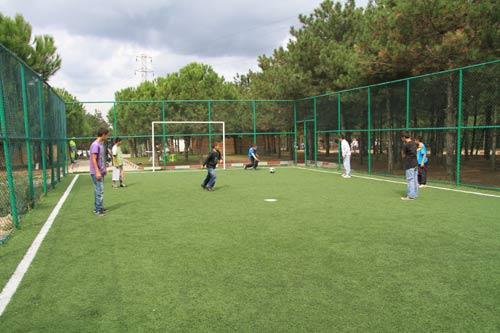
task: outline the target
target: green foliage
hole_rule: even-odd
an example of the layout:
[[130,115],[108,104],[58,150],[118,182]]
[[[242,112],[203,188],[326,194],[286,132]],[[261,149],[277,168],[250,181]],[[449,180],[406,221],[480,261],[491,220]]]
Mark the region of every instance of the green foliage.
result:
[[[169,74],[151,81],[144,82],[137,87],[131,87],[123,89],[115,93],[115,101],[146,100],[197,100],[220,99],[237,99],[239,95],[235,84],[226,82],[223,77],[218,75],[209,65],[192,63],[182,68],[178,72]],[[208,108],[207,102],[178,104],[167,103],[164,107],[161,102],[125,104],[117,102],[117,126],[120,135],[127,134],[149,134],[152,120],[162,120],[162,108],[165,107],[166,119],[171,120],[207,120]],[[185,131],[197,129],[192,125],[186,126],[179,130]],[[108,120],[113,123],[113,109],[108,114]]]
[[96,130],[101,127],[108,127],[108,125],[100,113],[92,114],[87,113],[82,103],[79,103],[76,97],[72,95],[64,89],[60,88],[54,88],[60,97],[61,96],[66,103],[67,131],[67,138],[76,137],[81,137],[96,136]]
[[[354,0],[349,0],[343,5],[338,1],[325,0],[309,16],[299,15],[301,26],[290,30],[292,37],[286,48],[277,48],[272,55],[259,57],[260,72],[251,72],[237,77],[237,85],[246,87],[244,91],[251,96],[274,98],[295,98],[400,78],[412,75],[458,67],[498,57],[500,50],[500,6],[498,1],[489,0],[485,1],[411,0],[381,0],[370,2],[366,8],[356,8]],[[243,86],[242,79],[247,81]]]
[[0,43],[12,51],[21,59],[42,76],[44,80],[47,80],[59,70],[61,66],[61,57],[56,53],[57,51],[53,37],[46,35],[37,35],[32,38],[32,26],[24,19],[22,15],[18,14],[13,18],[0,14]]
[[498,51],[498,39],[495,45],[489,42],[494,26],[498,32],[499,25],[487,9],[494,5],[491,1],[480,2],[464,0],[455,1],[439,0],[413,1],[407,0],[401,1],[379,0],[376,7],[368,17],[367,25],[369,29],[360,42],[366,64],[367,74],[381,80],[386,80],[467,65],[472,63],[486,60],[495,54],[495,46]]

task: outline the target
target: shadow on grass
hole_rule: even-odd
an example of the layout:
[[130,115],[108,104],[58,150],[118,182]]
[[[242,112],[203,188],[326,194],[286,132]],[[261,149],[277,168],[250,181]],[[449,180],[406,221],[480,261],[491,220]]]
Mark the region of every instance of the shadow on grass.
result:
[[122,207],[128,205],[132,203],[131,201],[126,201],[128,202],[122,202],[116,203],[112,205],[106,207],[109,212],[116,210],[117,210]]

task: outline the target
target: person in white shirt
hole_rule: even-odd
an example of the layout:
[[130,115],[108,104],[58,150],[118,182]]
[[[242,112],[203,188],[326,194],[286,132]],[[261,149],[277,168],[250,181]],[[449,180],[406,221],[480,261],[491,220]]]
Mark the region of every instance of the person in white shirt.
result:
[[359,147],[359,144],[357,139],[355,138],[353,138],[351,144],[351,152],[354,153],[356,152]]
[[115,138],[115,143],[112,149],[112,160],[114,168],[113,171],[112,176],[113,188],[126,187],[124,180],[124,167],[123,169],[124,161],[121,146],[122,141],[119,137]]
[[350,176],[351,170],[350,164],[351,152],[351,148],[344,135],[341,135],[341,146],[343,162],[344,172],[342,176],[342,177],[347,178],[351,178],[351,174]]

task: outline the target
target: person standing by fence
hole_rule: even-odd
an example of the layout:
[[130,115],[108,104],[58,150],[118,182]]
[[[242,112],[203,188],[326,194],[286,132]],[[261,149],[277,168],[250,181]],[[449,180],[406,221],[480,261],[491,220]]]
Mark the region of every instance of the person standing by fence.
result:
[[105,216],[105,209],[103,205],[104,185],[104,178],[107,172],[106,165],[107,152],[104,144],[108,138],[109,130],[106,128],[100,128],[98,131],[96,140],[90,145],[90,173],[94,186],[94,213],[98,216]]
[[71,165],[71,170],[74,171],[75,171],[76,166],[77,152],[77,147],[73,137],[69,142],[69,149],[70,147],[69,153]]
[[417,151],[418,173],[418,183],[420,188],[422,188],[426,186],[427,182],[427,174],[428,166],[427,168],[428,160],[428,156],[427,158],[428,153],[426,145],[424,144],[421,136],[420,136],[416,138]]
[[400,199],[404,200],[413,200],[417,198],[418,194],[418,176],[417,165],[418,167],[417,158],[417,146],[410,136],[408,132],[403,132],[401,138],[404,144],[403,151],[403,159],[406,179],[407,181],[407,190],[406,195]]
[[114,166],[112,178],[113,188],[126,187],[124,180],[124,161],[121,146],[122,141],[119,137],[115,138],[115,143],[112,149],[113,166]]
[[351,154],[351,148],[344,135],[342,133],[341,138],[341,147],[343,162],[344,172],[341,177],[347,178],[351,178],[351,168],[350,164]]

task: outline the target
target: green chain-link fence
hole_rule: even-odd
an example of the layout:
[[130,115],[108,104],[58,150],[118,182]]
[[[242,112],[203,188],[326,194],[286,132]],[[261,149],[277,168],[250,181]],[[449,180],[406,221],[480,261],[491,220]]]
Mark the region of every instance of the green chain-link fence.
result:
[[[233,100],[219,101],[127,101],[105,102],[86,102],[80,103],[86,110],[108,116],[108,122],[113,125],[112,138],[118,136],[124,140],[123,146],[124,152],[131,155],[129,160],[143,167],[151,166],[152,146],[151,137],[152,133],[151,122],[156,121],[225,121],[227,164],[247,162],[247,152],[250,145],[254,143],[258,146],[258,152],[262,160],[275,163],[283,161],[293,162],[293,143],[294,139],[293,118],[293,101]],[[155,128],[155,141],[158,160],[156,164],[164,168],[176,165],[200,165],[209,150],[210,144],[222,144],[222,126],[213,124],[157,124]],[[80,159],[88,160],[88,149],[94,137],[74,137]]]
[[429,174],[430,179],[453,183],[493,187],[498,189],[500,185],[500,163],[498,147],[498,138],[500,131],[499,101],[500,61],[491,62],[425,75],[307,98],[297,101],[297,131],[299,145],[298,162],[316,165],[340,166],[341,161],[337,140],[342,133],[346,136],[354,151],[352,162],[354,169],[372,174],[403,175],[401,154],[402,144],[400,137],[401,131],[407,131],[414,137],[421,136],[430,151]]
[[[255,142],[263,160],[280,161],[293,161],[300,164],[340,168],[341,157],[338,151],[337,139],[342,133],[348,138],[353,150],[352,162],[354,170],[379,175],[403,175],[400,132],[407,131],[414,137],[421,136],[429,151],[429,176],[430,180],[499,188],[500,178],[498,152],[498,135],[500,130],[499,101],[500,60],[472,66],[310,97],[298,100],[271,101],[267,100],[139,101],[85,102],[81,106],[108,116],[108,122],[113,126],[113,136],[119,136],[125,140],[124,149],[131,154],[131,160],[142,166],[151,166],[151,121],[225,121],[226,128],[227,163],[245,162],[248,146]],[[221,129],[216,126],[204,125],[160,125],[155,129],[158,157],[157,165],[200,164],[210,144],[222,142]],[[77,137],[76,142],[83,158],[94,137]]]
[[0,239],[12,225],[19,228],[21,216],[34,206],[38,198],[54,186],[66,172],[66,126],[65,105],[63,101],[42,78],[11,52],[0,44],[0,199]]

